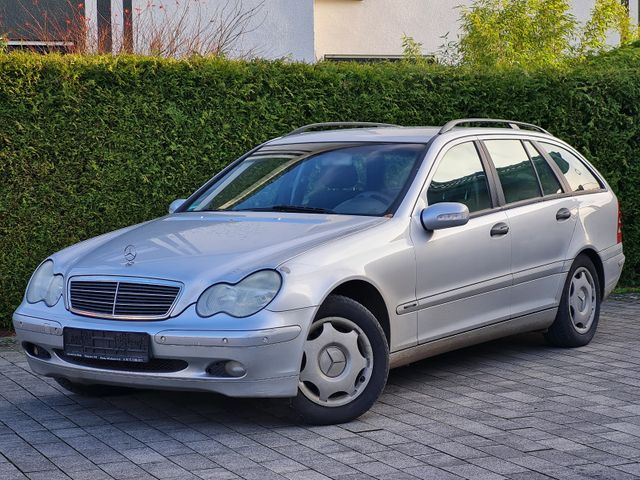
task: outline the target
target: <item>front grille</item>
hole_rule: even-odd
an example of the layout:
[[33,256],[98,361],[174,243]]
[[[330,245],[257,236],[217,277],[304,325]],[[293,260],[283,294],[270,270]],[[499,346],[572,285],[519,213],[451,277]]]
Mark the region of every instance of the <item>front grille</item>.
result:
[[180,287],[173,285],[167,285],[118,281],[82,280],[71,280],[69,291],[71,310],[75,313],[108,318],[135,319],[158,319],[165,318],[169,313],[180,291]]
[[92,359],[67,356],[62,350],[54,350],[59,358],[71,364],[99,369],[134,372],[144,372],[171,373],[181,371],[188,367],[188,362],[176,359],[163,359],[153,358],[148,362],[132,362]]

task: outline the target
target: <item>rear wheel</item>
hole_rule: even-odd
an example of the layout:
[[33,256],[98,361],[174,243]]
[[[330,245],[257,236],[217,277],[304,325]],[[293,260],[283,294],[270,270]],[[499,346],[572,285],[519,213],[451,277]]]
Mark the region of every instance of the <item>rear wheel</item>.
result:
[[379,397],[385,385],[389,368],[389,357],[387,341],[381,326],[373,315],[362,305],[347,297],[334,295],[329,297],[320,309],[310,329],[305,343],[301,369],[298,395],[292,400],[292,406],[302,421],[312,424],[329,424],[342,423],[355,419],[367,411]]
[[599,319],[601,300],[601,292],[598,275],[593,262],[586,255],[580,255],[574,262],[567,277],[563,291],[561,301],[555,321],[544,336],[553,346],[570,347],[577,347],[587,345],[592,339],[595,334]]
[[66,378],[60,378],[54,378],[58,384],[71,393],[89,397],[96,397],[120,395],[125,394],[131,391],[125,387],[120,387],[108,385],[96,384],[85,384],[73,382]]

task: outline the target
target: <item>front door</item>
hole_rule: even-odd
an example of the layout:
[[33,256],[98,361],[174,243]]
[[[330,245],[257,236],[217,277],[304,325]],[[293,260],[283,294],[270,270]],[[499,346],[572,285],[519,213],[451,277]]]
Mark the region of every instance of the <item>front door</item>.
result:
[[[422,343],[506,319],[510,316],[509,296],[512,277],[510,273],[511,239],[509,232],[509,220],[505,212],[493,208],[497,206],[490,190],[486,170],[475,142],[464,140],[458,143],[445,147],[439,155],[413,216],[411,231],[417,264],[416,288],[418,317],[418,342]],[[472,216],[467,225],[428,232],[421,226],[420,213],[424,206],[440,202],[457,202],[466,204]]]

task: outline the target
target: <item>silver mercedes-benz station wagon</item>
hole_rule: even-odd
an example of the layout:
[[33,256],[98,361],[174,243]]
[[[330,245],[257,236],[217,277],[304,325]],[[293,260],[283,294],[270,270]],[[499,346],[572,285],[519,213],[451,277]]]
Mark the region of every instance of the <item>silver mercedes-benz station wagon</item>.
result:
[[618,201],[604,179],[579,152],[537,126],[506,120],[460,119],[441,127],[409,127],[364,123],[314,124],[267,142],[235,161],[185,200],[175,200],[164,217],[87,240],[48,257],[35,271],[12,321],[33,372],[54,378],[70,392],[105,395],[119,387],[198,390],[239,397],[288,397],[300,420],[317,424],[346,422],[366,412],[381,394],[390,369],[454,349],[521,332],[541,331],[552,346],[584,346],[595,336],[601,302],[616,287],[624,262]]

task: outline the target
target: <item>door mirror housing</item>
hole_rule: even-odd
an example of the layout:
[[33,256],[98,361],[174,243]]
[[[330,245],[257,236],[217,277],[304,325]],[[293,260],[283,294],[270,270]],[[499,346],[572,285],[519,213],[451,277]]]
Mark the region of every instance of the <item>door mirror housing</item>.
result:
[[443,229],[467,224],[469,220],[469,211],[467,206],[461,203],[446,202],[434,204],[422,210],[420,218],[423,228],[428,231]]
[[169,214],[173,213],[180,207],[185,203],[186,199],[177,199],[172,202],[171,203],[168,210]]

